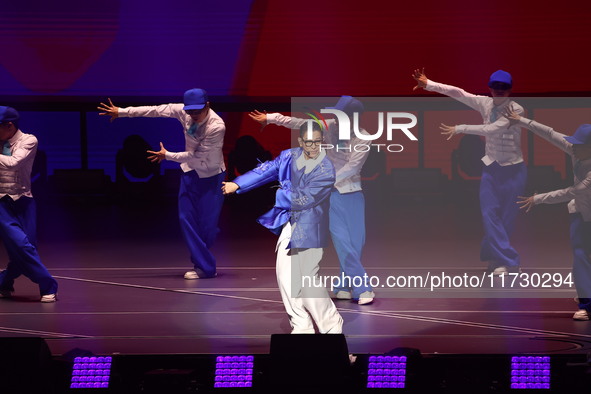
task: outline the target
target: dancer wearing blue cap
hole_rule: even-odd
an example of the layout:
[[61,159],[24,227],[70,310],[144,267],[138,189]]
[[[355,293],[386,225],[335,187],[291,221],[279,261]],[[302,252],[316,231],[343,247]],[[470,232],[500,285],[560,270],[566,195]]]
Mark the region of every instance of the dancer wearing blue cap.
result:
[[502,116],[504,110],[510,106],[518,114],[523,114],[523,108],[509,98],[513,83],[511,75],[503,70],[495,71],[490,77],[488,85],[492,97],[471,94],[459,88],[431,81],[426,76],[423,70],[416,69],[412,76],[418,82],[413,90],[420,88],[449,96],[480,112],[484,123],[480,125],[463,125],[449,126],[441,123],[440,128],[448,140],[458,133],[479,135],[485,137],[485,155],[482,159],[484,165],[480,186],[480,204],[485,235],[481,244],[480,259],[488,265],[487,270],[496,274],[520,271],[520,259],[518,253],[511,244],[510,239],[519,210],[514,203],[518,196],[524,194],[527,172],[521,149],[521,130],[519,126],[510,124],[509,120]]
[[18,127],[19,115],[17,111],[10,107],[0,106],[0,144],[2,144],[2,153],[0,157],[0,237],[8,253],[9,259],[6,269],[0,273],[0,298],[10,298],[14,290],[14,280],[22,274],[40,286],[41,302],[55,302],[58,288],[57,282],[50,274],[42,263],[38,254],[36,246],[36,207],[31,191],[31,173],[38,143],[37,138],[30,134],[23,133]]
[[574,258],[573,263],[573,277],[578,296],[579,309],[573,316],[574,320],[589,321],[591,312],[591,124],[584,124],[578,127],[573,136],[566,136],[549,127],[529,119],[522,117],[516,112],[508,111],[506,117],[518,126],[527,128],[537,135],[545,139],[571,156],[574,176],[573,186],[562,189],[526,197],[520,197],[518,203],[527,213],[534,205],[543,204],[550,204],[568,202],[568,210],[570,214],[570,235]]
[[194,269],[185,273],[184,278],[189,279],[211,278],[216,276],[216,261],[210,249],[219,231],[218,222],[223,202],[221,186],[226,174],[222,150],[225,131],[225,124],[221,117],[212,110],[205,90],[196,88],[185,91],[183,104],[166,104],[155,106],[145,106],[121,108],[114,105],[110,99],[108,103],[101,103],[99,107],[100,115],[110,116],[112,120],[119,117],[158,117],[175,118],[182,124],[185,138],[185,152],[168,152],[161,142],[159,151],[148,151],[150,160],[154,162],[169,160],[180,163],[182,174],[178,200],[179,218],[183,236],[188,246]]

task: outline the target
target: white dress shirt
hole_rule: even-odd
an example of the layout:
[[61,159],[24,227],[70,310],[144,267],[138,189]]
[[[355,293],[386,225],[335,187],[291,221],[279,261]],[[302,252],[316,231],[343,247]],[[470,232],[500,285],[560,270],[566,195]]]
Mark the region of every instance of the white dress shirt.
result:
[[14,200],[23,196],[32,197],[31,188],[31,173],[37,148],[38,142],[37,138],[33,135],[24,133],[18,130],[13,137],[8,140],[10,144],[11,156],[0,154],[0,198],[7,195]]
[[495,106],[491,97],[471,94],[459,88],[449,85],[438,83],[428,80],[425,90],[438,92],[453,98],[480,112],[483,119],[483,125],[456,125],[456,133],[471,134],[485,136],[485,155],[482,160],[486,167],[496,161],[499,165],[504,166],[516,164],[523,162],[521,147],[521,131],[520,126],[516,125],[511,126],[508,120],[502,115],[505,108],[510,107],[519,115],[523,115],[523,108],[512,100],[508,100],[500,106]]
[[194,123],[190,116],[183,110],[184,104],[163,104],[165,105],[119,108],[119,117],[157,117],[176,118],[182,124],[185,137],[185,152],[167,152],[165,159],[181,163],[181,169],[185,172],[195,170],[201,179],[217,175],[226,170],[222,150],[225,131],[225,123],[213,110],[209,109],[207,117],[198,125],[193,135],[188,133]]
[[[349,193],[362,190],[360,172],[369,154],[369,149],[359,148],[355,151],[354,146],[368,145],[369,141],[361,140],[353,132],[349,141],[339,141],[338,136],[338,123],[333,119],[327,119],[328,131],[324,133],[324,143],[332,145],[332,148],[323,149],[335,168],[336,174],[335,188],[342,194]],[[279,113],[271,113],[267,115],[267,123],[274,124],[292,129],[298,129],[308,120],[299,118],[286,116]],[[368,134],[362,128],[361,133]]]
[[556,131],[549,127],[529,119],[521,117],[519,125],[527,128],[539,136],[545,139],[571,156],[572,160],[574,177],[574,185],[567,188],[534,195],[534,204],[551,204],[556,203],[569,202],[568,207],[569,213],[581,213],[583,219],[587,222],[591,221],[591,159],[588,159],[580,161],[575,159],[572,148],[573,144],[564,139],[565,135]]

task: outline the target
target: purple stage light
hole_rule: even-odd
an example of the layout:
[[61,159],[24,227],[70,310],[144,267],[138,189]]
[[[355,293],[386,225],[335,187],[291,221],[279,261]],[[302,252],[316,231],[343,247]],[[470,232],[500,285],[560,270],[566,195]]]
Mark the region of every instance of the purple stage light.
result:
[[112,357],[108,356],[109,357],[75,357],[72,372],[70,388],[74,389],[79,388],[95,388],[99,389],[104,388],[108,388],[108,384],[110,376],[112,361]]
[[215,367],[214,388],[247,388],[252,387],[254,360],[254,356],[250,355],[228,355],[224,356],[217,356],[215,359]]
[[367,381],[366,388],[405,388],[407,361],[406,356],[394,356],[372,355],[368,357]]
[[510,360],[511,364],[510,365],[511,370],[510,375],[510,389],[550,389],[550,385],[551,365],[549,356],[513,356]]

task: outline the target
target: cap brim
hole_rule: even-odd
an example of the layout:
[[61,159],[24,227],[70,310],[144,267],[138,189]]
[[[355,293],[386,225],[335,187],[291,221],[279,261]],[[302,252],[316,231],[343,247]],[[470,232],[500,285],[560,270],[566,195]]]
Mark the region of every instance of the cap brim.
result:
[[185,105],[183,108],[183,110],[189,110],[202,109],[207,105],[205,104],[196,104],[192,105]]
[[488,83],[488,87],[492,88],[495,83],[501,83],[508,86],[507,90],[512,88],[512,83],[506,82],[507,81],[502,81],[494,80],[496,81],[491,81]]
[[580,144],[584,144],[585,143],[577,139],[572,136],[567,136],[563,138],[572,144],[576,144],[576,145]]

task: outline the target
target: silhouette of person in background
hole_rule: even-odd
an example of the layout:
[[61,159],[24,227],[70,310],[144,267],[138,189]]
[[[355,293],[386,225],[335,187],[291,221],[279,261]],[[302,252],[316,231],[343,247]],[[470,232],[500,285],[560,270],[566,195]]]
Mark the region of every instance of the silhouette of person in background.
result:
[[228,177],[231,181],[236,178],[236,176],[241,175],[253,169],[258,165],[266,161],[272,160],[272,156],[270,152],[264,149],[264,147],[253,137],[249,135],[245,135],[238,138],[234,148],[228,155]]
[[135,134],[127,137],[124,141],[122,149],[117,152],[117,181],[123,180],[127,180],[132,182],[137,181],[147,181],[159,174],[160,166],[158,162],[152,162],[148,160],[149,155],[148,151],[153,149],[142,136]]
[[160,163],[150,161],[148,151],[153,149],[146,140],[139,135],[135,134],[125,138],[122,148],[117,151],[116,158],[116,184],[117,196],[123,200],[134,205],[136,204],[151,201],[162,196],[162,192],[160,172]]

